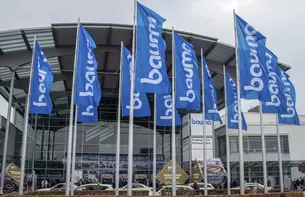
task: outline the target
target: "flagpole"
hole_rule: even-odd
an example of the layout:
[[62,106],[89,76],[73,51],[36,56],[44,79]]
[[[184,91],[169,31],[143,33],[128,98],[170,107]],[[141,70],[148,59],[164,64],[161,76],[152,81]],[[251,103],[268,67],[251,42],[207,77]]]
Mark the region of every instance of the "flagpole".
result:
[[172,196],[176,196],[176,142],[175,125],[175,84],[175,46],[174,31],[174,27],[172,27]]
[[261,135],[262,151],[262,155],[263,171],[264,187],[264,193],[267,193],[268,192],[267,177],[267,171],[266,160],[266,156],[265,139],[264,128],[262,107],[262,103],[260,100],[260,119]]
[[75,90],[75,83],[77,68],[76,69],[77,63],[77,59],[79,44],[79,35],[80,19],[78,18],[77,28],[76,39],[76,43],[74,61],[73,77],[72,84],[72,92],[71,97],[69,122],[68,141],[67,155],[66,164],[67,168],[66,175],[66,184],[65,195],[68,196],[69,196],[70,190],[70,186],[69,188],[70,182],[71,162],[71,153],[72,145],[73,119],[74,109],[73,111],[74,106]]
[[[192,174],[192,143],[191,145],[192,141],[192,137],[189,133],[189,182],[192,183],[192,177],[193,179]],[[191,124],[189,120],[188,124]],[[190,133],[190,130],[189,131]]]
[[74,194],[74,190],[75,168],[76,151],[77,134],[77,121],[78,111],[78,107],[76,104],[75,108],[75,112],[74,125],[73,138],[73,142],[72,146],[73,144],[72,157],[72,162],[71,179],[71,187],[70,192],[72,197]]
[[276,126],[277,134],[278,150],[278,157],[279,163],[280,183],[280,192],[283,193],[284,191],[283,175],[282,159],[281,149],[281,145],[280,136],[279,129],[278,114],[276,114]]
[[230,186],[231,179],[230,175],[231,171],[230,166],[230,144],[228,130],[228,121],[229,123],[228,116],[227,99],[227,93],[226,95],[227,90],[226,83],[226,78],[225,65],[223,65],[224,84],[225,104],[225,121],[226,129],[225,127],[226,137],[226,151],[227,169],[227,187],[228,195],[232,194],[231,193],[231,184]]
[[134,9],[133,24],[133,28],[132,47],[132,58],[131,73],[131,77],[130,96],[129,123],[129,131],[128,150],[128,187],[127,194],[128,196],[132,196],[132,191],[133,171],[133,121],[134,97],[134,80],[135,76],[134,72],[135,64],[135,35],[136,31],[135,27],[136,19],[136,0],[134,0]]
[[33,144],[33,148],[32,153],[33,151],[32,155],[33,153],[32,160],[32,168],[31,170],[32,174],[32,190],[33,192],[35,188],[34,177],[34,165],[35,157],[36,147],[36,143],[37,127],[37,114],[35,114],[35,124],[34,133]]
[[120,133],[121,115],[121,98],[122,78],[122,74],[123,68],[122,70],[123,54],[123,41],[121,41],[121,45],[120,64],[120,70],[119,89],[119,94],[118,103],[117,122],[117,127],[116,146],[116,162],[115,167],[116,165],[115,180],[115,195],[118,196],[119,194],[119,178],[120,172],[119,174],[120,166]]
[[237,85],[237,89],[238,109],[238,124],[239,144],[239,155],[240,159],[239,163],[240,171],[240,194],[245,194],[244,185],[244,167],[243,148],[243,135],[242,131],[241,104],[240,92],[241,88],[240,81],[239,62],[238,57],[238,42],[237,35],[236,30],[237,32],[236,24],[235,9],[233,9],[234,28],[235,40],[235,47],[236,71]]
[[157,149],[156,144],[156,129],[157,131],[156,124],[157,117],[156,113],[157,115],[156,109],[157,111],[156,104],[156,94],[154,94],[154,125],[153,142],[153,196],[156,196],[156,170],[157,172],[156,166],[157,168],[156,160],[156,156],[157,152],[156,147]]
[[5,132],[4,144],[3,151],[2,167],[1,176],[1,188],[4,188],[5,171],[6,163],[7,151],[8,139],[10,123],[11,114],[12,102],[13,92],[15,76],[15,71],[13,71],[12,74],[11,79],[10,90],[8,106],[7,113],[7,118]]
[[201,48],[201,63],[202,71],[201,69],[202,75],[202,111],[203,129],[203,153],[204,171],[204,195],[206,195],[208,194],[207,187],[207,158],[206,141],[206,136],[205,119],[205,103],[204,86],[204,72],[203,55],[203,51]]
[[21,158],[20,179],[19,188],[19,195],[23,195],[24,180],[25,170],[25,163],[26,151],[28,131],[29,112],[31,91],[32,79],[34,63],[34,59],[36,50],[36,37],[35,35],[34,40],[33,49],[31,67],[30,72],[30,76],[28,90],[27,98],[25,107],[24,122],[24,130],[22,138]]

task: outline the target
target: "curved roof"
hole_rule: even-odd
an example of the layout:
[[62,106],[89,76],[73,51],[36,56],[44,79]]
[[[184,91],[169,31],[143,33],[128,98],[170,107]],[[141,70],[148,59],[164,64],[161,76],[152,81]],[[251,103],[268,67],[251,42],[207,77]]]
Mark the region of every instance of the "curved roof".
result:
[[[22,115],[28,86],[33,41],[35,34],[41,47],[48,59],[54,74],[54,82],[52,88],[51,96],[54,106],[52,115],[59,117],[66,116],[69,112],[69,102],[72,83],[72,74],[74,59],[74,52],[76,36],[76,23],[69,24],[53,24],[49,27],[44,27],[4,31],[0,32],[0,94],[8,101],[10,83],[12,71],[15,70],[16,76],[13,97],[13,104]],[[99,111],[100,115],[99,120],[110,121],[116,119],[116,108],[118,95],[119,79],[120,41],[123,41],[125,46],[131,50],[132,40],[132,25],[108,24],[83,23],[83,25],[87,30],[95,41],[97,46],[95,53],[98,63],[98,74],[103,93]],[[225,65],[233,78],[235,78],[235,49],[233,46],[219,42],[218,39],[186,32],[175,31],[193,45],[198,59],[200,59],[200,49],[202,48],[216,88],[219,108],[224,106],[222,66]],[[164,29],[162,35],[167,44],[166,53],[166,64],[169,77],[171,77],[171,55],[172,35],[170,29]],[[152,95],[148,95],[152,110],[153,112],[153,99]],[[290,68],[288,65],[280,64],[286,70]],[[180,111],[181,117],[188,111]]]

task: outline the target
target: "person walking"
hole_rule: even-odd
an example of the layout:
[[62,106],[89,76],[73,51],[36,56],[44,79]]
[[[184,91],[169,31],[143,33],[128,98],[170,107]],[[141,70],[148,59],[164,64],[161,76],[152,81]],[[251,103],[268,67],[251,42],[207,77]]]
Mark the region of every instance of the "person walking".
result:
[[296,192],[297,189],[297,186],[296,179],[294,179],[293,184],[293,188]]
[[196,194],[198,195],[199,193],[199,189],[200,189],[197,183],[197,181],[195,181],[193,185],[193,188]]

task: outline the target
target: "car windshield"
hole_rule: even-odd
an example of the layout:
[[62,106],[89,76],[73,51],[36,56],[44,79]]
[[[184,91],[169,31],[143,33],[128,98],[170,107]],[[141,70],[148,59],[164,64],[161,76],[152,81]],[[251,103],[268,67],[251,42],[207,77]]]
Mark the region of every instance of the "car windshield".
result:
[[132,188],[144,188],[144,186],[140,184],[132,184]]
[[54,188],[64,188],[65,186],[65,184],[57,184],[59,185],[55,185]]
[[[205,184],[203,183],[199,183],[197,184],[199,188],[204,188],[205,186]],[[208,184],[208,186],[209,186],[209,185]]]
[[[140,184],[134,183],[132,184],[132,188],[144,188],[144,186]],[[127,189],[128,185],[126,185],[122,188],[124,189]]]

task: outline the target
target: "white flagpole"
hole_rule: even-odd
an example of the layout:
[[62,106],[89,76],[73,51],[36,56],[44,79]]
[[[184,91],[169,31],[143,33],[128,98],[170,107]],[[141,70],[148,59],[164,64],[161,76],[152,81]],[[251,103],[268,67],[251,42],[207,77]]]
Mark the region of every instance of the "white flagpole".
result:
[[119,178],[120,172],[119,174],[120,166],[120,133],[121,115],[121,100],[122,94],[121,96],[122,81],[122,77],[123,71],[122,67],[123,57],[123,41],[121,41],[121,45],[120,64],[120,70],[119,89],[119,94],[118,103],[117,122],[117,127],[116,146],[116,162],[115,167],[116,165],[115,180],[115,195],[119,196]]
[[36,149],[36,143],[37,127],[37,114],[35,114],[35,125],[34,132],[33,145],[32,156],[33,154],[32,159],[32,170],[31,168],[32,176],[32,190],[33,192],[35,188],[34,173],[35,175],[34,170],[34,165]]
[[71,187],[70,192],[72,197],[74,194],[74,189],[75,173],[75,167],[76,151],[77,134],[77,122],[78,110],[78,106],[75,106],[75,113],[74,124],[73,139],[73,143],[72,158],[72,162],[71,179]]
[[204,72],[203,55],[203,51],[201,48],[201,63],[202,71],[201,69],[202,75],[202,111],[203,129],[203,153],[204,171],[204,195],[208,195],[207,186],[207,157],[206,140],[206,136],[205,119],[205,103],[204,86]]
[[233,9],[234,28],[235,40],[235,46],[236,72],[237,84],[237,88],[238,108],[238,123],[239,143],[239,155],[240,159],[239,163],[240,171],[240,194],[245,194],[244,183],[244,167],[243,148],[243,135],[242,131],[241,104],[240,92],[241,88],[240,81],[239,63],[238,58],[238,42],[237,35],[236,30],[237,32],[236,24],[235,9]]
[[261,101],[259,102],[260,108],[260,119],[261,135],[262,151],[262,155],[263,171],[264,187],[264,193],[266,193],[268,192],[267,177],[267,172],[266,159],[266,155],[265,140],[264,127],[263,116],[262,107],[262,103]]
[[227,96],[226,91],[227,93],[226,80],[225,65],[223,65],[224,84],[225,104],[225,116],[226,134],[226,151],[227,169],[227,187],[228,195],[232,194],[231,193],[231,188],[230,181],[231,183],[230,170],[230,144],[228,130],[228,121],[229,123],[228,117],[227,100]]
[[156,129],[157,131],[156,124],[157,117],[156,113],[157,115],[156,109],[157,111],[156,106],[156,96],[158,95],[154,94],[154,125],[153,142],[153,196],[156,196],[156,170],[157,172],[156,166],[157,168],[156,159],[156,152],[157,154],[156,145]]
[[175,125],[175,46],[174,31],[174,27],[172,27],[172,196],[176,196],[176,142]]
[[67,169],[66,174],[66,184],[65,195],[68,196],[70,192],[70,186],[69,188],[70,183],[71,161],[71,153],[72,145],[73,119],[73,115],[74,109],[73,111],[74,106],[75,90],[75,83],[77,68],[76,70],[77,60],[78,51],[79,45],[78,47],[79,35],[80,19],[78,18],[77,30],[76,39],[76,43],[74,61],[73,77],[72,86],[72,90],[70,108],[69,124],[68,139],[67,157],[66,162]]
[[[192,146],[191,148],[192,144],[191,145],[192,141],[192,137],[190,133],[189,135],[189,182],[192,183],[192,177],[193,179],[192,172]],[[189,123],[187,124],[190,124],[190,120]],[[190,130],[188,131],[190,132]]]
[[20,180],[19,187],[19,195],[23,195],[24,180],[25,170],[25,165],[27,141],[28,125],[30,101],[31,94],[32,76],[33,74],[34,60],[36,49],[35,51],[36,45],[36,37],[35,35],[34,40],[33,49],[31,67],[30,72],[30,76],[28,90],[27,98],[25,107],[24,120],[24,130],[22,138],[21,158]]
[[129,127],[129,131],[128,150],[128,185],[127,194],[128,196],[132,196],[132,191],[133,171],[133,121],[134,97],[134,80],[135,76],[134,72],[135,64],[135,35],[136,31],[135,27],[136,19],[136,5],[137,1],[135,0],[134,1],[134,9],[133,28],[132,47],[132,58],[131,73],[131,77],[130,96],[130,100]]
[[279,129],[278,114],[276,114],[276,126],[277,134],[278,150],[278,157],[279,163],[280,183],[280,192],[283,193],[284,191],[283,175],[282,159],[281,149],[281,145],[280,136]]
[[3,151],[2,167],[1,176],[1,188],[4,188],[5,170],[6,165],[7,149],[8,139],[10,123],[11,114],[12,102],[13,92],[15,76],[15,71],[13,71],[12,74],[10,88],[9,100],[8,105],[7,114],[7,118],[5,132],[4,144]]

